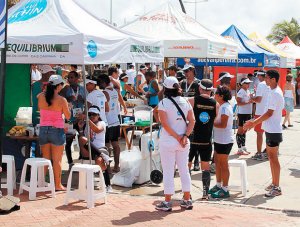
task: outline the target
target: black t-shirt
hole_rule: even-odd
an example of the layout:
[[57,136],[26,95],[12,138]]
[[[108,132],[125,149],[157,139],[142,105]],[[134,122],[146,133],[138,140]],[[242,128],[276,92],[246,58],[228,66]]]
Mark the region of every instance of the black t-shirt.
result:
[[183,92],[183,96],[186,97],[194,97],[200,95],[199,88],[199,82],[200,82],[199,80],[195,78],[192,84],[187,84],[187,80],[186,79],[182,81],[181,86],[181,88]]
[[205,98],[201,96],[196,96],[194,100],[194,107],[193,109],[196,122],[194,128],[193,135],[191,139],[192,142],[199,143],[210,143],[211,141],[213,128],[213,124],[216,116],[216,102],[217,101],[212,98]]

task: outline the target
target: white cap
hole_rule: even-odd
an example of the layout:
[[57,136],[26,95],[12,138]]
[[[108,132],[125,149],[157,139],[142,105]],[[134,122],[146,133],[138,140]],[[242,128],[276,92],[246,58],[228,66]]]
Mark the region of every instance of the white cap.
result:
[[90,109],[89,107],[88,113],[94,113],[100,115],[100,111],[96,108],[95,107],[91,107]]
[[225,74],[219,78],[216,82],[218,82],[222,80],[224,78],[234,78],[234,75],[229,74],[231,73],[227,73]]
[[242,78],[241,81],[241,85],[245,83],[252,83],[252,81],[250,79],[246,78]]
[[39,64],[38,69],[42,74],[45,74],[49,72],[57,72],[49,65],[40,65]]
[[89,79],[86,79],[86,84],[91,83],[97,85],[97,81]]
[[186,64],[182,70],[183,71],[185,71],[191,69],[195,69],[195,67],[193,65],[189,64],[187,66]]
[[62,83],[66,83],[65,82],[60,75],[51,75],[49,79],[49,83],[51,83],[53,85],[57,85]]
[[170,76],[172,77],[168,77],[164,80],[163,85],[165,88],[171,89],[175,89],[174,86],[175,84],[179,84],[179,83],[176,77]]

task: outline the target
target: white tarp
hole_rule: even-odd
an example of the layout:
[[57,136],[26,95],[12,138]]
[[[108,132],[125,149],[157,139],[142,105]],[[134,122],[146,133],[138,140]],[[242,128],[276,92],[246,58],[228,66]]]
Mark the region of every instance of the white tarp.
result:
[[186,57],[209,58],[221,58],[236,59],[238,54],[238,49],[236,44],[212,32],[204,27],[199,23],[189,16],[174,8],[170,2],[168,2],[149,12],[132,22],[122,27],[121,28],[127,31],[153,38],[158,38],[164,41],[164,57]]
[[300,59],[300,47],[295,45],[290,39],[287,35],[276,47],[282,51],[283,51],[289,55],[296,59]]
[[7,63],[35,63],[42,64],[46,63],[59,64],[88,64],[111,63],[124,63],[131,62],[135,63],[150,62],[159,62],[163,61],[163,53],[162,43],[156,39],[146,38],[142,36],[134,35],[111,26],[91,15],[72,0],[23,0],[10,9],[8,14],[8,36]]

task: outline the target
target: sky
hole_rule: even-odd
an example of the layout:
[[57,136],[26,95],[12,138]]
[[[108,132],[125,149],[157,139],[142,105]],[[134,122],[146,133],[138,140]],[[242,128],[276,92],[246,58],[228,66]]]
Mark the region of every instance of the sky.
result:
[[[293,17],[300,21],[300,16],[299,12],[300,6],[300,0],[208,0],[208,2],[197,3],[197,21],[216,33],[220,34],[228,28],[231,24],[235,24],[239,29],[247,35],[255,31],[265,36],[269,34],[273,25],[284,20],[289,20]],[[165,0],[112,0],[113,10],[113,22],[120,26],[131,21],[162,4]],[[96,6],[95,4],[95,0],[73,0],[75,1],[84,2],[84,6],[98,15],[102,18],[109,20],[110,14],[110,0],[96,0]],[[188,15],[194,18],[195,16],[195,4],[188,3],[184,3]],[[180,9],[180,5],[178,0],[169,0],[172,4]],[[195,0],[187,0],[191,2]]]

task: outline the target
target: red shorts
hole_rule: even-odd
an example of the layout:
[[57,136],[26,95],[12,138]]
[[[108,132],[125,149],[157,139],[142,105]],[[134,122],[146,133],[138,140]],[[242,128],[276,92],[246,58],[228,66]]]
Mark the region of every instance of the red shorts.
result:
[[[254,128],[254,132],[255,131],[259,133],[263,133],[265,131],[260,127],[262,127],[262,123],[259,123],[261,124],[257,124]],[[255,115],[255,119],[256,119],[261,116],[259,115]]]

